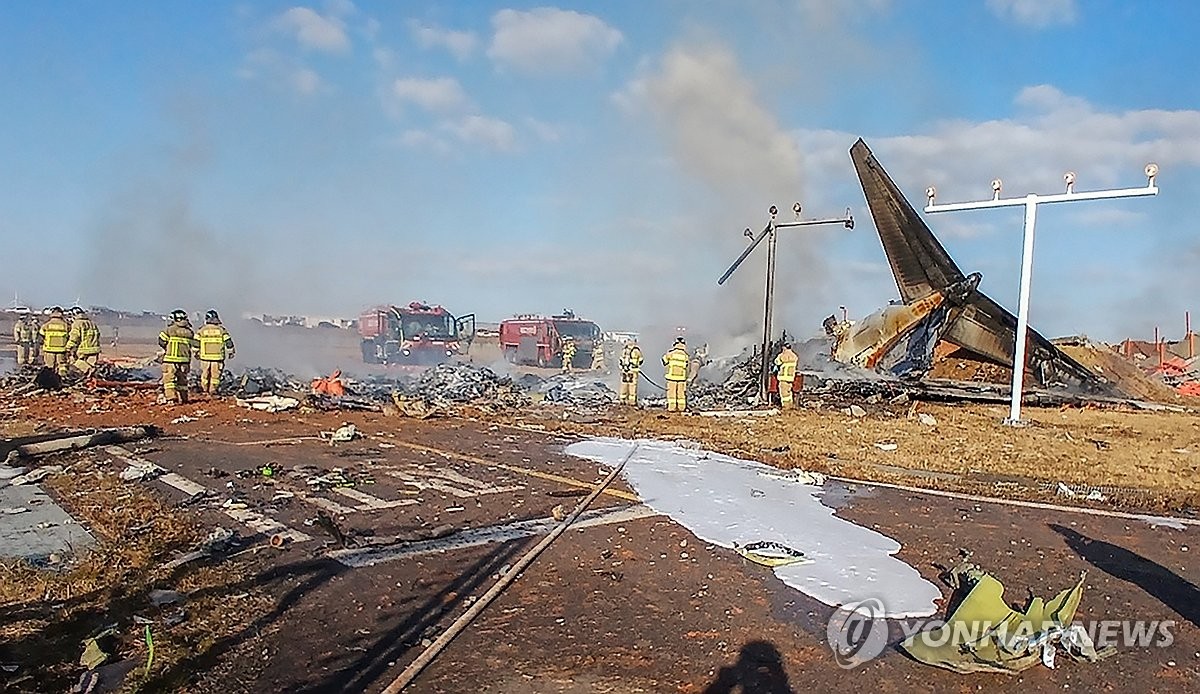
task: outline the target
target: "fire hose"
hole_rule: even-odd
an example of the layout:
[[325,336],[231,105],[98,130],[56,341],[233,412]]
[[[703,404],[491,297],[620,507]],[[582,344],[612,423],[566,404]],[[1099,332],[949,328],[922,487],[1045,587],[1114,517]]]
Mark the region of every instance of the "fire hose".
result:
[[382,694],[397,694],[410,684],[439,654],[468,625],[552,543],[570,527],[586,509],[616,478],[636,452],[639,445],[635,444],[629,452],[604,480],[585,498],[540,542],[528,552],[482,596],[413,661],[384,689]]
[[639,371],[640,375],[644,379],[651,385],[661,390],[666,391],[665,387],[657,383],[651,379],[646,375],[644,371]]

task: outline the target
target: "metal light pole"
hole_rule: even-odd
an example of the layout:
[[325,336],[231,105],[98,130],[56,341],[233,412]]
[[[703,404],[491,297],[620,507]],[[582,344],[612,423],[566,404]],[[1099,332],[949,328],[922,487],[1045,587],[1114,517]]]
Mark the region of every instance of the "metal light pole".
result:
[[1149,180],[1146,187],[1107,190],[1078,193],[1074,192],[1075,172],[1067,172],[1064,176],[1066,193],[1041,196],[1032,193],[1022,198],[1000,199],[1002,184],[1000,178],[992,181],[993,199],[988,201],[935,205],[936,188],[930,186],[926,191],[928,202],[923,211],[930,213],[1017,206],[1025,206],[1024,230],[1017,324],[1016,330],[1010,411],[1005,423],[1012,425],[1024,425],[1020,418],[1028,334],[1028,315],[1037,204],[1043,204],[1157,195],[1158,190],[1155,184],[1158,168],[1156,164],[1150,162],[1143,170]]
[[773,205],[769,208],[770,218],[763,230],[756,236],[747,227],[742,234],[753,240],[750,244],[718,280],[718,285],[722,285],[751,253],[764,238],[768,238],[765,288],[763,341],[762,346],[762,361],[759,393],[760,401],[766,401],[769,392],[770,372],[770,365],[767,357],[771,343],[774,287],[777,240],[777,230],[782,228],[831,224],[840,224],[852,230],[855,222],[848,207],[844,218],[833,218],[800,220],[801,206],[798,202],[793,205],[795,219],[791,221],[777,222],[778,208]]

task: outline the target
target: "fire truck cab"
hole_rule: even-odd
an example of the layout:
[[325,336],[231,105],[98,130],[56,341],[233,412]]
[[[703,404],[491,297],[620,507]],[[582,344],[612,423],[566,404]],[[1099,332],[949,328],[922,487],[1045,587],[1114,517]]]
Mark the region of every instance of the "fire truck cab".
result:
[[562,363],[562,345],[566,338],[574,339],[576,351],[572,364],[575,368],[586,369],[591,368],[593,351],[603,348],[601,330],[596,323],[578,318],[572,311],[565,311],[560,315],[549,317],[525,314],[503,321],[500,325],[500,346],[507,361],[511,363],[544,367],[560,367]]
[[415,365],[435,365],[467,352],[475,336],[475,314],[456,317],[441,306],[433,306],[420,302],[413,302],[405,306],[377,306],[366,310],[359,316],[358,326],[364,363]]

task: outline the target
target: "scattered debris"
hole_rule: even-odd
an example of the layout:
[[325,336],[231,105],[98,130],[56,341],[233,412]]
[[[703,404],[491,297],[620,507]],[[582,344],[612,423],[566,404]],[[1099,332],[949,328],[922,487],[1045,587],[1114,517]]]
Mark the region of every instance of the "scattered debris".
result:
[[38,483],[51,475],[60,473],[64,471],[63,465],[49,465],[40,467],[22,475],[13,478],[8,482],[13,486]]
[[320,432],[319,436],[323,440],[327,440],[332,444],[352,441],[358,438],[362,438],[362,434],[358,432],[355,426],[350,423],[346,423],[334,431]]
[[780,543],[771,541],[761,541],[740,545],[734,542],[734,549],[746,559],[765,566],[774,567],[812,562],[801,551],[788,547]]
[[148,592],[148,598],[153,606],[159,607],[174,604],[184,600],[184,595],[178,591],[159,589],[154,589]]
[[294,398],[275,395],[260,396],[244,399],[240,398],[236,401],[239,406],[261,411],[275,413],[293,409],[299,406],[300,401]]
[[1099,489],[1080,487],[1073,487],[1059,481],[1056,488],[1056,493],[1060,496],[1071,498],[1079,498],[1088,501],[1104,501],[1108,499]]
[[1116,652],[1110,647],[1097,652],[1085,630],[1070,626],[1081,599],[1085,573],[1073,588],[1066,589],[1049,601],[1033,597],[1024,612],[1013,610],[1003,599],[1004,586],[998,579],[963,558],[963,562],[949,572],[949,581],[956,591],[966,594],[944,624],[908,637],[900,647],[918,661],[962,673],[981,672],[1019,672],[1042,662],[1053,668],[1053,652],[1056,645],[1077,660],[1094,662]]
[[937,426],[938,422],[936,418],[931,414],[922,412],[917,414],[917,417],[920,424],[931,427]]
[[147,460],[135,460],[129,462],[128,467],[119,474],[120,479],[124,481],[143,481],[155,478],[165,472],[161,467]]
[[17,459],[34,458],[44,455],[97,446],[132,442],[156,436],[159,432],[154,426],[134,426],[129,427],[94,430],[81,432],[77,431],[10,439],[0,441],[0,455],[5,455],[7,464],[12,465]]
[[83,650],[79,662],[83,666],[89,670],[94,670],[107,662],[115,649],[117,630],[115,625],[106,628],[95,635],[83,641]]

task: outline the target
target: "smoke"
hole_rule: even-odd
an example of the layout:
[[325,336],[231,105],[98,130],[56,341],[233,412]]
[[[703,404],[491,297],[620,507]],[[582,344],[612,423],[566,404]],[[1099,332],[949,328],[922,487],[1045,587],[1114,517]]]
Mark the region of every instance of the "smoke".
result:
[[255,292],[253,269],[245,254],[238,252],[231,241],[225,241],[196,216],[186,186],[148,182],[143,185],[115,195],[101,215],[91,236],[91,257],[98,260],[89,265],[87,286],[89,291],[118,307],[153,308],[164,311],[181,307],[190,313],[215,308],[224,314],[237,315],[248,307],[244,304]]
[[[767,245],[765,240],[722,287],[715,286],[715,279],[737,256],[748,242],[735,231],[748,226],[756,234],[768,222],[767,208],[774,203],[784,211],[779,220],[789,219],[792,202],[803,199],[805,178],[802,154],[797,144],[765,104],[754,83],[744,74],[733,52],[721,43],[680,43],[668,50],[658,65],[628,86],[616,99],[630,113],[648,112],[690,205],[703,220],[677,224],[670,232],[676,272],[687,273],[689,268],[711,268],[714,281],[704,290],[680,296],[669,288],[655,287],[654,296],[670,295],[679,312],[668,319],[688,327],[689,336],[709,343],[714,353],[730,354],[761,339]],[[810,231],[800,229],[779,231],[775,301],[775,333],[786,327],[806,333],[804,326],[815,326],[822,312],[816,299],[823,296],[827,273]],[[654,334],[649,345],[669,344],[669,336]],[[659,325],[652,334],[674,327]]]

